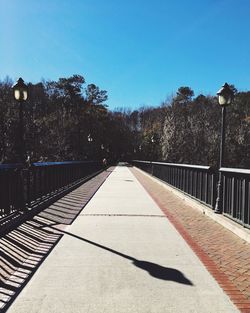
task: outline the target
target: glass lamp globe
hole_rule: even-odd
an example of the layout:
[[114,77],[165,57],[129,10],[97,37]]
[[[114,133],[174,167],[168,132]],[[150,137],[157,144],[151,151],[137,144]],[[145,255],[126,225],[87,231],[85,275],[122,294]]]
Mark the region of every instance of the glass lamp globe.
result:
[[218,97],[218,101],[221,106],[227,106],[231,104],[234,96],[234,92],[233,91],[227,83],[225,83],[222,87],[217,93]]
[[19,78],[17,82],[12,87],[14,94],[14,98],[18,101],[26,101],[28,97],[28,88],[26,84],[24,82],[22,78]]

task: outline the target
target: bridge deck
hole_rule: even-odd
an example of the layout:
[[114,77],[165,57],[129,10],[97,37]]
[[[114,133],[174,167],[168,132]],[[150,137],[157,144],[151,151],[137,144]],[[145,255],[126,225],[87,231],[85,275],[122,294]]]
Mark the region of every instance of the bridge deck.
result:
[[[10,313],[57,312],[120,312],[152,313],[169,312],[238,312],[237,308],[226,294],[228,292],[241,311],[250,312],[250,303],[247,299],[247,294],[234,285],[230,285],[229,279],[219,268],[206,250],[197,245],[195,236],[188,231],[198,227],[192,227],[194,221],[205,223],[206,228],[197,235],[200,239],[207,231],[219,232],[213,227],[219,227],[225,237],[225,229],[195,211],[186,218],[187,226],[184,221],[187,208],[181,201],[166,193],[163,195],[161,188],[139,173],[126,167],[121,166],[109,170],[110,174],[97,192],[71,224],[65,220],[66,212],[72,220],[86,194],[82,187],[68,195],[66,200],[62,200],[19,229],[26,237],[21,239],[20,234],[8,235],[3,240],[5,247],[6,265],[13,266],[8,255],[13,251],[14,239],[24,240],[18,254],[19,259],[28,255],[28,248],[36,241],[37,247],[29,257],[9,279],[1,291],[3,305],[16,291],[15,286],[25,280],[34,264],[38,264],[44,253],[48,253],[55,242],[59,241],[7,311]],[[233,236],[234,240],[233,245],[244,245],[246,253],[250,253],[249,246],[232,234],[226,232],[226,236]],[[137,178],[144,184],[146,188],[151,188],[152,194],[156,199],[160,196],[161,203],[157,204],[147,192]],[[177,205],[181,206],[183,219],[176,219]],[[211,236],[215,256],[219,251],[215,238]],[[245,274],[249,275],[249,261],[245,259]],[[220,287],[209,271],[214,275],[224,289]],[[27,240],[27,232],[31,236]],[[170,200],[164,202],[165,197]]]

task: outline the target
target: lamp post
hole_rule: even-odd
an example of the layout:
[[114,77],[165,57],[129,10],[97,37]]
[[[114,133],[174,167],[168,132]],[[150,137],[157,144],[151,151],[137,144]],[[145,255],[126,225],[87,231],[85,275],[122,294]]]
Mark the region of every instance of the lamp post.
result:
[[104,156],[104,148],[105,150],[104,144],[101,144],[100,148],[101,150],[101,158],[105,157]]
[[93,156],[92,155],[92,145],[93,139],[90,133],[87,138],[89,145],[89,157]]
[[[233,91],[227,83],[225,83],[222,87],[217,93],[218,97],[218,101],[221,107],[222,111],[221,131],[220,146],[220,151],[219,168],[223,167],[224,163],[224,154],[225,134],[225,125],[226,111],[226,107],[232,103],[234,95]],[[217,196],[215,208],[214,212],[218,214],[222,212],[222,182],[222,175],[220,170],[219,173],[219,178],[217,188]]]
[[28,96],[28,88],[26,84],[24,82],[22,78],[17,79],[19,80],[12,86],[12,88],[15,100],[17,100],[19,103],[19,145],[20,143],[19,152],[19,157],[21,162],[23,163],[25,162],[25,158],[24,139],[24,134],[23,115],[23,102],[27,100]]
[[153,161],[155,153],[155,149],[157,142],[156,135],[154,135],[156,134],[152,135],[150,139],[151,143],[151,155],[152,161]]

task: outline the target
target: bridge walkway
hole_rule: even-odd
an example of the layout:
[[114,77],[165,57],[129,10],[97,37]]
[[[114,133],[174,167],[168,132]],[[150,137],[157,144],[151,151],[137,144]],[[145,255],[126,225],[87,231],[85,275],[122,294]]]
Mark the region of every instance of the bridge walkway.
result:
[[[104,183],[80,212],[85,194],[84,187],[80,187],[60,201],[38,216],[20,227],[19,233],[9,234],[2,241],[5,245],[5,263],[13,267],[10,257],[16,237],[24,241],[19,248],[17,259],[28,257],[28,249],[33,252],[12,275],[1,290],[4,297],[1,303],[7,303],[7,299],[14,293],[19,294],[8,309],[8,313],[75,312],[105,312],[134,313],[189,312],[250,312],[247,285],[244,290],[233,284],[230,275],[222,271],[214,259],[213,254],[221,261],[218,252],[221,246],[220,235],[233,240],[233,246],[244,247],[240,255],[245,261],[245,271],[240,277],[249,275],[249,261],[245,259],[249,250],[249,246],[219,225],[191,208],[137,170],[122,166],[107,170]],[[16,291],[15,286],[23,282],[34,264],[41,265],[22,290]],[[213,242],[212,253],[204,248],[203,240],[209,247],[209,242]],[[74,221],[69,223],[65,221],[65,213]],[[210,230],[211,240],[204,239]],[[232,258],[232,248],[227,247]],[[24,234],[26,238],[20,238],[20,233]],[[30,249],[36,242],[36,249]],[[74,220],[74,211],[78,214]],[[199,228],[198,223],[204,226]],[[49,255],[43,257],[44,253]]]

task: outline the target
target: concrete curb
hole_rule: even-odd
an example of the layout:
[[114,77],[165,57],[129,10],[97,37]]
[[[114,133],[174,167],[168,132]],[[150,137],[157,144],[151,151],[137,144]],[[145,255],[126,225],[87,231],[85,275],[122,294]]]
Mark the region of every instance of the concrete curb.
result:
[[223,215],[219,215],[214,213],[213,210],[199,202],[200,201],[195,200],[174,188],[168,184],[153,176],[147,173],[136,167],[133,167],[138,171],[151,179],[163,187],[167,190],[171,192],[178,197],[185,201],[187,205],[189,205],[198,210],[202,213],[213,219],[213,220],[232,232],[239,237],[249,243],[250,243],[250,230],[247,229],[233,221]]

